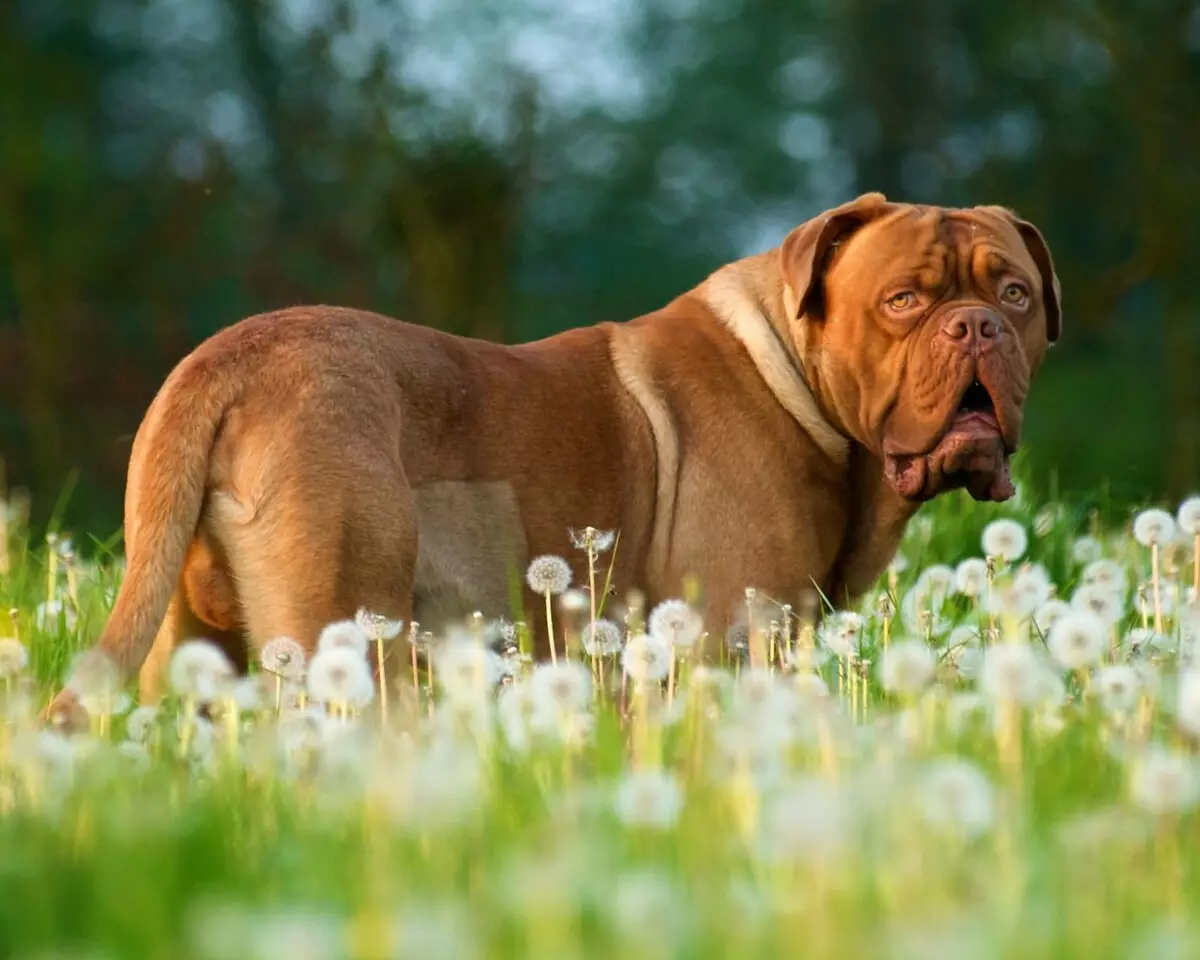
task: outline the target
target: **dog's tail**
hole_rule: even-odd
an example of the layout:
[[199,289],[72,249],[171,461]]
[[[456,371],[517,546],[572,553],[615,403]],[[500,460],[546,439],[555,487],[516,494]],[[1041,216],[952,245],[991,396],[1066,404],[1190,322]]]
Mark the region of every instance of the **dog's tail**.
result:
[[125,499],[125,575],[108,622],[95,646],[102,659],[115,666],[122,684],[132,678],[146,660],[179,581],[188,550],[197,528],[205,498],[212,450],[225,413],[237,397],[237,380],[221,360],[204,352],[187,357],[170,374],[150,406],[136,434],[130,456]]

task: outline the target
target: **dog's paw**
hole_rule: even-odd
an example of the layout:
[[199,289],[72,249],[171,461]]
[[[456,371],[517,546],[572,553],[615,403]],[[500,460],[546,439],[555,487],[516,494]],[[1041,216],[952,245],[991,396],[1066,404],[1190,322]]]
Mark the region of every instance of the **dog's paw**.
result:
[[73,733],[85,731],[89,728],[89,716],[74,692],[65,688],[39,713],[39,722],[55,730],[65,733]]

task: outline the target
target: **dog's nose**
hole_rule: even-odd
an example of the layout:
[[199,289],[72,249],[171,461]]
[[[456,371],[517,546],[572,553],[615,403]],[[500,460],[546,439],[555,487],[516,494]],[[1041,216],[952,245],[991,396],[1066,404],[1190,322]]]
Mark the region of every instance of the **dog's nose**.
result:
[[943,325],[943,333],[951,340],[965,349],[972,350],[985,349],[993,345],[1001,336],[1001,324],[991,311],[984,309],[959,311],[955,313]]

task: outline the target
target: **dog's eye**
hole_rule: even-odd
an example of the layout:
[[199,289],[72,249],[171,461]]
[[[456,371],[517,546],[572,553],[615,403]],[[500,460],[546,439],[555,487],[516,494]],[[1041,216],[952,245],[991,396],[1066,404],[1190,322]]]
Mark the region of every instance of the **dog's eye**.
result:
[[899,311],[904,311],[909,309],[915,305],[917,301],[916,294],[911,291],[903,291],[893,295],[886,300],[887,304],[892,310]]
[[1001,292],[1001,299],[1006,303],[1016,306],[1023,306],[1029,301],[1029,293],[1027,289],[1023,284],[1012,282],[1005,285]]

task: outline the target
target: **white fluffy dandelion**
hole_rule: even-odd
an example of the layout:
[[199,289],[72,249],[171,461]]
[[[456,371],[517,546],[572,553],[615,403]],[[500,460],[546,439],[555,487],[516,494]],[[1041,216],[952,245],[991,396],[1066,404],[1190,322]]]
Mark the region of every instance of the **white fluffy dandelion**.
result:
[[614,810],[619,820],[627,826],[638,828],[665,830],[675,825],[683,808],[683,792],[676,778],[669,773],[659,770],[645,770],[630,772],[617,786],[613,800]]
[[1096,586],[1106,589],[1123,597],[1128,589],[1128,577],[1125,569],[1120,563],[1110,559],[1098,559],[1087,564],[1083,570],[1080,578],[1082,583]]
[[159,722],[160,711],[158,707],[151,705],[144,705],[138,707],[128,714],[125,721],[126,738],[130,741],[141,744],[146,743],[154,733]]
[[376,642],[392,640],[399,635],[403,628],[405,622],[401,619],[391,620],[384,615],[361,608],[355,612],[354,621],[359,628],[367,635],[369,639]]
[[1087,610],[1077,610],[1060,618],[1054,626],[1047,639],[1047,647],[1052,657],[1065,669],[1077,670],[1096,664],[1103,656],[1107,631],[1106,623]]
[[1177,697],[1175,706],[1176,720],[1179,727],[1194,736],[1200,736],[1200,671],[1193,668],[1181,672],[1178,678]]
[[666,640],[678,651],[692,648],[703,632],[703,619],[685,600],[669,599],[658,604],[650,613],[647,623],[647,631]]
[[1043,668],[1032,648],[1027,643],[1012,642],[992,645],[985,650],[980,668],[978,684],[981,693],[993,701],[1026,704],[1032,704],[1038,697]]
[[345,648],[351,650],[360,657],[366,657],[370,642],[368,635],[354,620],[342,620],[331,623],[324,627],[319,636],[317,646],[318,652],[338,648]]
[[968,597],[979,597],[986,591],[988,580],[988,571],[987,562],[981,558],[968,558],[960,563],[955,571],[955,579],[958,592]]
[[1076,589],[1071,598],[1071,606],[1074,611],[1090,613],[1108,627],[1117,623],[1125,613],[1124,600],[1120,594],[1097,584],[1084,583]]
[[1136,806],[1152,814],[1159,815],[1184,812],[1195,806],[1200,795],[1200,786],[1194,761],[1188,756],[1156,746],[1147,749],[1132,761],[1129,772],[1129,785],[1131,798]]
[[1182,533],[1190,537],[1200,536],[1200,495],[1194,495],[1183,501],[1178,509],[1176,520],[1179,528]]
[[998,558],[1011,563],[1023,557],[1028,547],[1028,536],[1026,530],[1019,522],[1009,519],[998,519],[988,524],[984,530],[981,540],[981,545],[985,556]]
[[956,571],[946,564],[934,564],[922,570],[914,585],[915,589],[933,598],[935,603],[940,606],[949,597],[957,592],[957,584]]
[[591,674],[586,666],[578,662],[563,662],[558,664],[543,664],[535,667],[530,679],[530,688],[540,710],[546,710],[553,713],[571,715],[590,707],[592,689]]
[[1053,585],[1050,576],[1043,565],[1036,563],[1022,565],[1013,578],[1012,585],[1016,594],[1016,605],[1021,616],[1030,616],[1052,597]]
[[1071,612],[1071,606],[1065,601],[1053,597],[1041,605],[1034,615],[1034,623],[1037,629],[1043,636],[1048,635],[1060,618]]
[[582,645],[585,652],[589,657],[599,657],[614,656],[621,651],[623,643],[623,632],[621,627],[612,620],[601,618],[592,623],[588,623],[584,627],[582,633]]
[[1087,565],[1100,559],[1103,552],[1102,544],[1096,538],[1085,535],[1076,539],[1072,546],[1072,560],[1079,565]]
[[0,680],[10,680],[18,675],[27,667],[29,660],[28,652],[25,646],[15,637],[0,637]]
[[219,698],[233,680],[234,670],[232,663],[220,648],[205,640],[191,640],[183,643],[175,651],[171,658],[168,669],[168,682],[172,691],[181,697],[200,703],[207,703]]
[[666,678],[669,672],[672,656],[670,645],[663,638],[648,634],[639,634],[630,638],[623,649],[621,658],[623,671],[634,683],[656,683]]
[[815,864],[831,863],[843,849],[850,831],[851,815],[847,796],[833,783],[814,777],[801,777],[787,782],[771,795],[763,807],[758,840],[755,849],[760,860],[776,863],[797,862]]
[[1141,512],[1135,517],[1133,525],[1133,535],[1142,545],[1148,547],[1158,544],[1165,544],[1175,536],[1176,530],[1175,519],[1167,511],[1155,508],[1151,508]]
[[900,611],[901,620],[910,633],[924,636],[941,637],[952,628],[952,620],[942,612],[944,595],[914,587],[901,598]]
[[374,684],[370,669],[363,655],[350,646],[331,646],[317,651],[310,662],[307,675],[307,688],[310,696],[317,702],[332,705],[362,707],[374,698]]
[[290,682],[299,682],[305,673],[306,654],[300,643],[289,637],[281,636],[270,641],[263,647],[260,658],[261,665],[264,670]]
[[569,529],[568,533],[574,548],[582,550],[591,549],[594,554],[604,553],[612,547],[615,541],[615,532],[595,529],[597,528],[588,527],[582,530]]
[[974,838],[987,832],[995,822],[996,808],[993,786],[985,774],[977,767],[967,762],[955,759],[944,759],[931,762],[923,772],[917,791],[922,816],[931,826],[960,834],[967,838]]
[[433,657],[435,667],[434,675],[443,692],[449,699],[459,701],[479,699],[486,695],[502,677],[504,670],[503,658],[492,650],[469,639],[448,640],[434,649]]
[[921,692],[933,678],[935,661],[932,651],[922,642],[911,640],[901,640],[892,644],[883,656],[881,671],[881,682],[884,689],[892,694],[908,697]]
[[1104,711],[1111,715],[1121,715],[1130,713],[1137,706],[1142,686],[1140,676],[1136,670],[1129,665],[1120,664],[1104,667],[1096,673],[1092,687]]
[[828,650],[841,659],[852,659],[857,655],[865,623],[861,615],[851,611],[837,611],[824,618],[817,632],[817,638]]
[[570,585],[572,577],[571,568],[565,559],[555,555],[542,555],[533,559],[527,567],[526,580],[531,590],[540,596],[548,593],[556,596],[566,591]]

